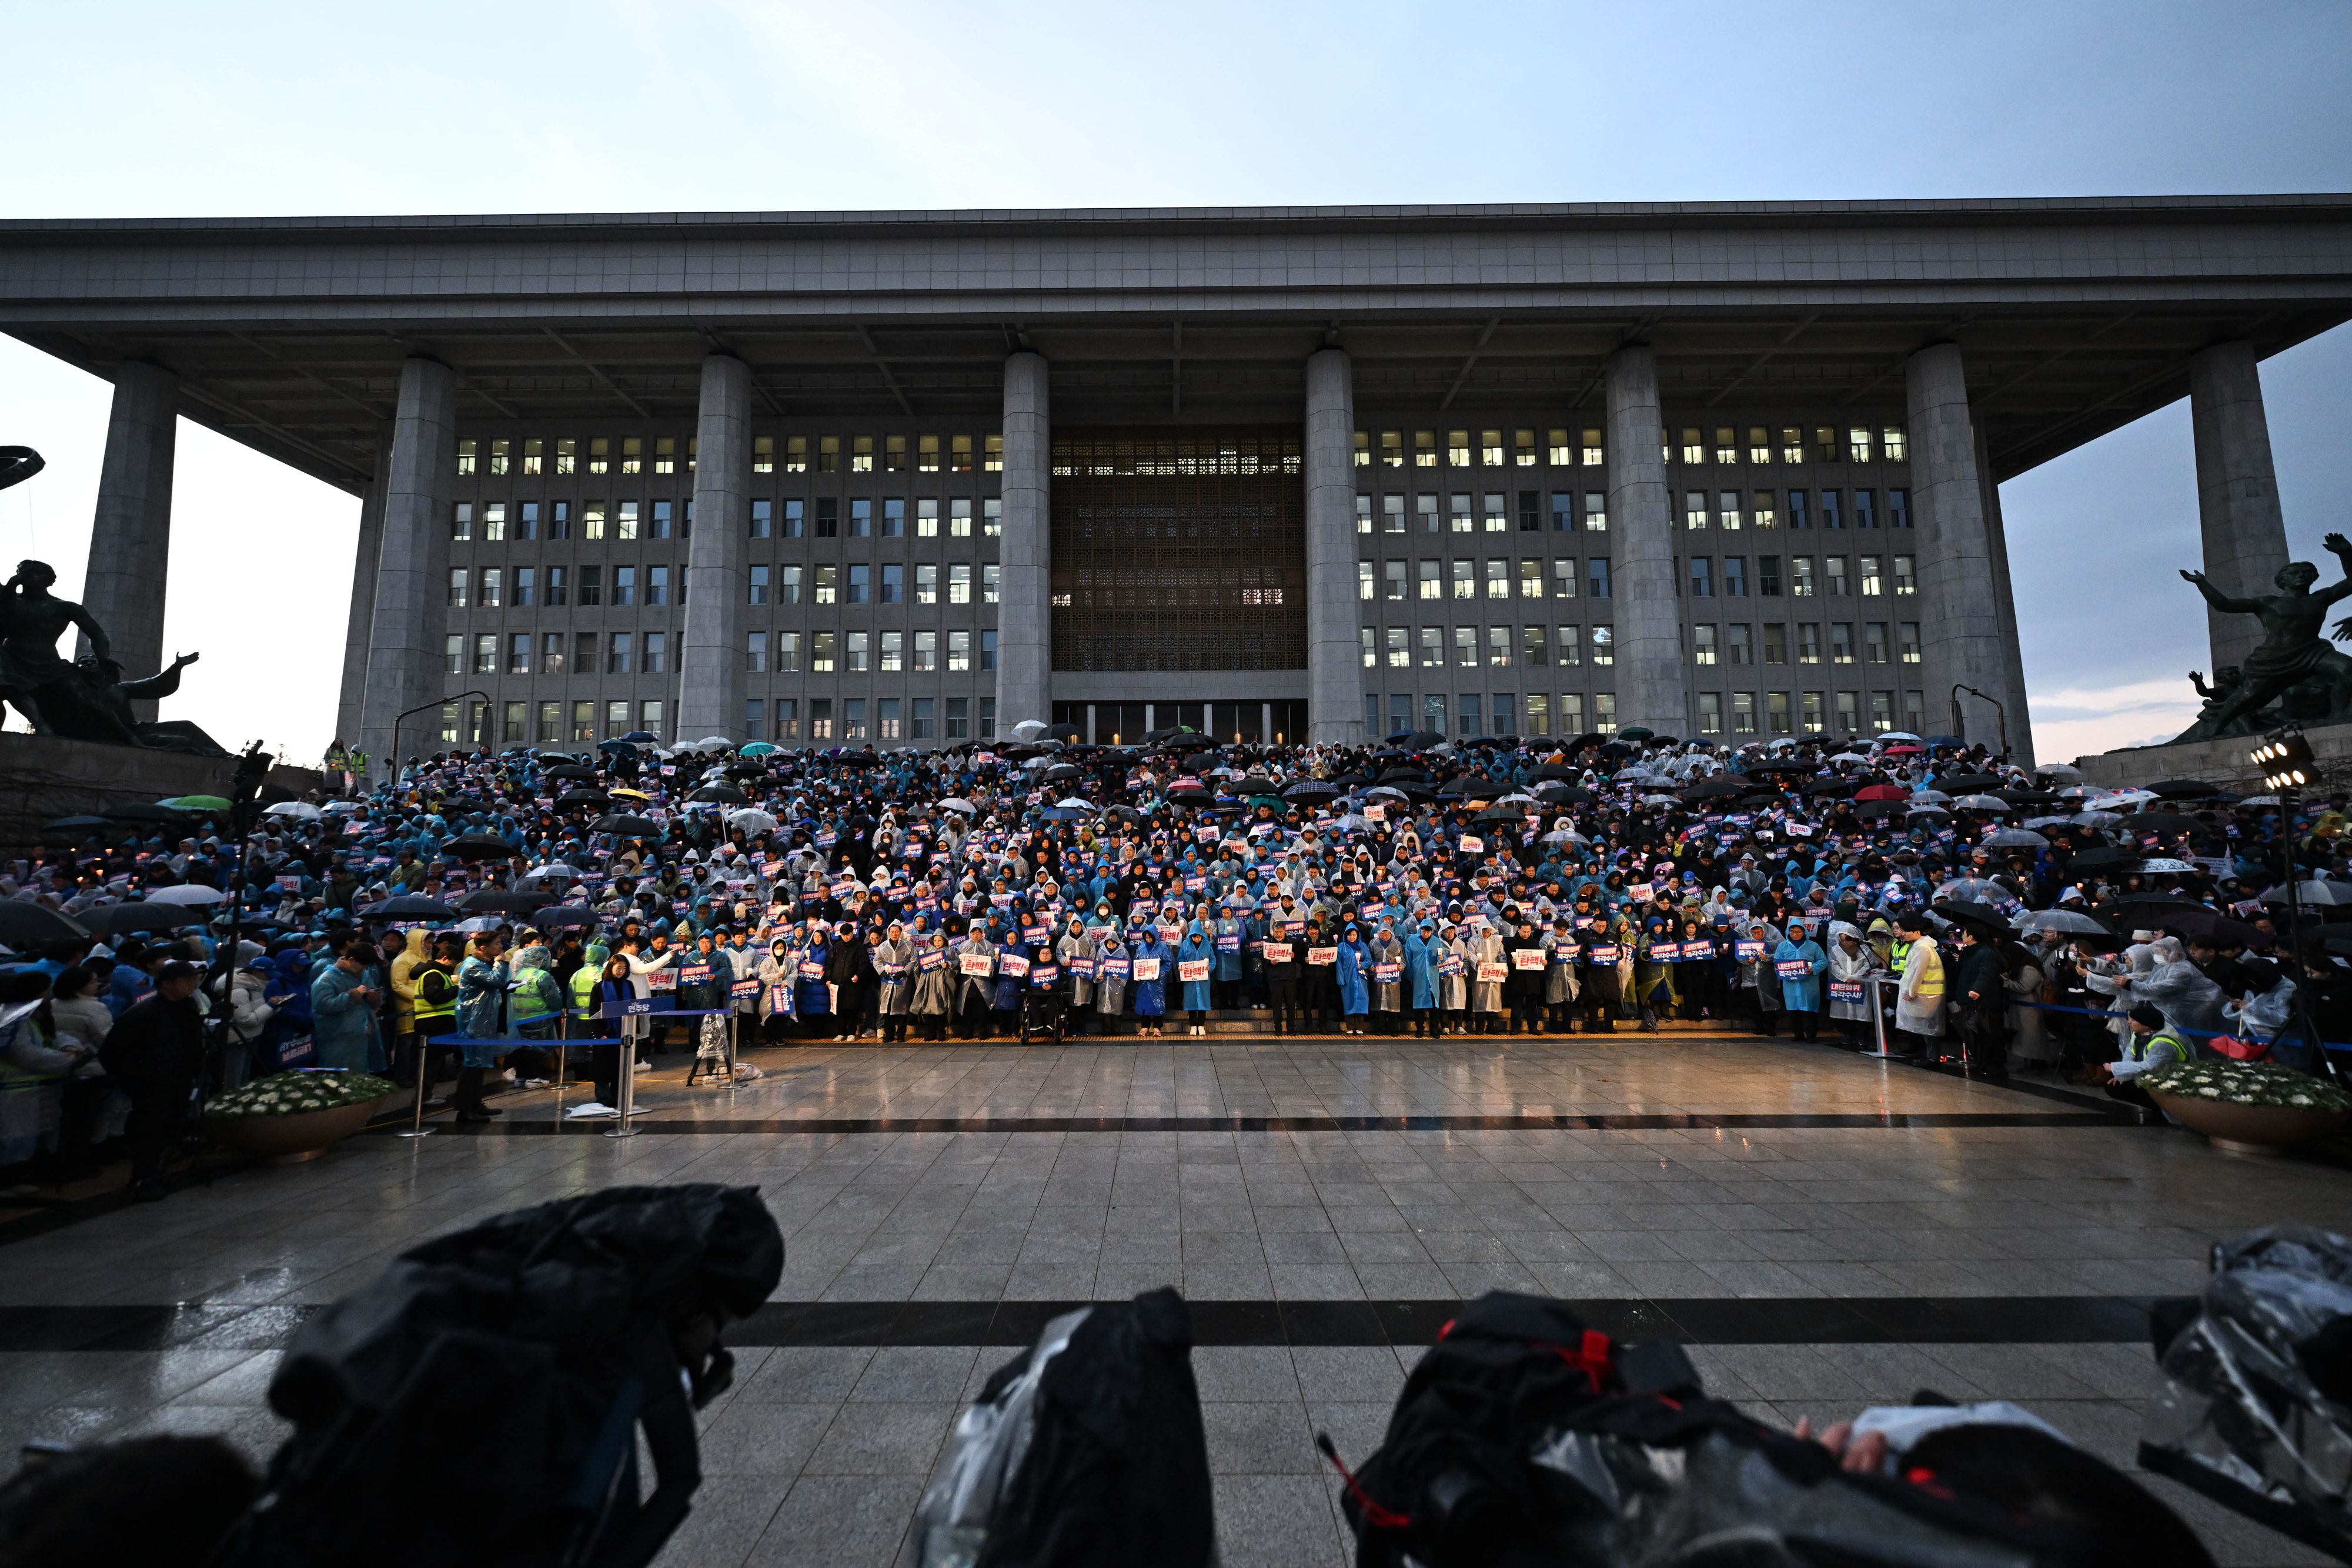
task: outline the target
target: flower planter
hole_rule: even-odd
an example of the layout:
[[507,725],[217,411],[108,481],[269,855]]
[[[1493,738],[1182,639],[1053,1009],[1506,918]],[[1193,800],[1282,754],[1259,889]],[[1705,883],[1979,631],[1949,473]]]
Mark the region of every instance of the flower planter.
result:
[[2345,1119],[2342,1110],[2327,1106],[2302,1109],[2285,1106],[2245,1104],[2149,1090],[2151,1100],[2180,1124],[2207,1136],[2213,1145],[2227,1152],[2271,1155],[2333,1131]]
[[287,1071],[261,1080],[225,1096],[205,1118],[206,1132],[226,1146],[283,1164],[310,1159],[362,1128],[381,1102],[394,1092],[394,1085],[383,1079],[364,1074]]
[[218,1142],[241,1152],[290,1163],[319,1157],[331,1145],[358,1132],[372,1116],[376,1102],[362,1102],[317,1111],[278,1115],[230,1115],[206,1118],[205,1128]]

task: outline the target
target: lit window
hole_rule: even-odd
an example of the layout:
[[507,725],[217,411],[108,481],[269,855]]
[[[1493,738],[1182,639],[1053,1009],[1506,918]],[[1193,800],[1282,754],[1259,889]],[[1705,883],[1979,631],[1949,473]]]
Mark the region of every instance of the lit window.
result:
[[1705,735],[1718,735],[1722,733],[1721,697],[1719,694],[1712,693],[1697,693],[1697,713],[1699,732]]
[[1457,667],[1475,668],[1480,665],[1476,627],[1458,627],[1454,630],[1454,661]]
[[482,608],[499,608],[503,602],[503,569],[488,568],[482,570],[478,603]]
[[1584,466],[1601,466],[1604,459],[1604,446],[1601,429],[1597,428],[1585,428],[1582,432],[1581,462]]
[[1404,460],[1402,432],[1381,432],[1381,465],[1393,469],[1402,468],[1404,465]]
[[1360,468],[1369,467],[1370,464],[1370,447],[1369,433],[1362,431],[1353,432],[1353,466]]
[[625,475],[635,475],[643,472],[644,459],[644,440],[640,437],[626,437],[622,440],[622,456],[619,472]]
[[1471,454],[1468,431],[1456,430],[1447,432],[1446,457],[1447,466],[1467,468],[1471,464]]
[[1848,432],[1848,460],[1854,463],[1867,463],[1871,461],[1872,450],[1872,434],[1866,427],[1851,427]]
[[1420,665],[1423,668],[1443,668],[1444,662],[1442,628],[1426,627],[1419,629]]
[[998,604],[1000,597],[1000,564],[996,562],[985,562],[982,567],[982,603]]
[[877,668],[882,673],[901,673],[904,665],[904,632],[894,630],[884,630],[879,634],[879,661]]
[[775,437],[772,435],[754,436],[751,467],[751,472],[759,474],[769,474],[774,472],[775,461]]
[[474,509],[472,503],[457,503],[453,508],[450,537],[453,541],[469,541],[473,537]]
[[1407,630],[1400,628],[1389,628],[1385,633],[1386,661],[1388,667],[1395,669],[1409,669],[1412,665],[1412,656]]
[[1491,626],[1487,630],[1487,662],[1490,666],[1507,667],[1512,664],[1513,645],[1514,642],[1512,626]]
[[1917,592],[1916,560],[1912,555],[1897,555],[1894,557],[1895,593],[1904,596],[1914,595]]
[[1830,627],[1831,659],[1833,664],[1851,664],[1855,662],[1853,623],[1834,622]]
[[1452,562],[1452,597],[1459,601],[1476,598],[1476,587],[1475,576],[1475,563],[1467,560]]
[[1697,491],[1686,491],[1685,498],[1685,529],[1695,531],[1706,529],[1708,524],[1708,510],[1706,493]]
[[447,600],[450,608],[467,608],[468,601],[468,573],[467,568],[451,569],[449,575]]
[[1511,563],[1507,560],[1489,559],[1485,564],[1486,597],[1490,600],[1507,600],[1511,595]]
[[1371,515],[1372,497],[1359,494],[1355,498],[1356,531],[1360,534],[1371,533]]
[[1480,433],[1479,451],[1481,465],[1498,467],[1504,465],[1504,453],[1502,442],[1502,433],[1498,430],[1486,430]]
[[1822,650],[1819,627],[1816,623],[1806,622],[1798,624],[1798,664],[1819,664],[1822,661]]
[[1537,465],[1537,448],[1535,443],[1535,433],[1531,430],[1517,430],[1514,432],[1513,449],[1513,462],[1516,466],[1531,467]]
[[775,634],[775,670],[780,673],[798,673],[800,666],[800,633],[796,632],[780,632]]
[[460,476],[472,476],[477,475],[478,470],[478,443],[473,439],[459,439],[457,444],[457,474]]
[[1577,597],[1577,562],[1575,558],[1555,558],[1552,563],[1552,596],[1567,599]]
[[1364,627],[1360,629],[1360,660],[1362,668],[1370,669],[1378,667],[1378,635],[1374,628]]
[[814,632],[811,636],[810,669],[814,673],[835,673],[836,663],[837,633],[827,631]]
[[1751,494],[1750,516],[1754,528],[1760,530],[1774,528],[1777,525],[1777,513],[1775,508],[1776,492],[1769,490],[1758,490]]
[[1685,465],[1696,465],[1704,462],[1706,454],[1702,438],[1704,433],[1697,427],[1684,427],[1681,432],[1681,461]]
[[1590,643],[1592,664],[1599,666],[1613,666],[1613,629],[1608,626],[1597,625],[1591,628]]
[[1419,467],[1433,468],[1438,465],[1438,462],[1434,433],[1430,431],[1415,431],[1413,434],[1414,466]]
[[1919,622],[1900,622],[1899,627],[1899,643],[1901,661],[1908,665],[1921,663]]
[[1518,568],[1519,593],[1521,598],[1538,599],[1544,597],[1545,589],[1543,563],[1539,559],[1519,561]]
[[465,640],[463,633],[451,633],[446,636],[445,642],[445,673],[450,674],[459,674],[464,673]]
[[948,669],[951,672],[964,672],[971,670],[971,632],[951,630],[948,633]]
[[1381,497],[1382,530],[1392,535],[1405,533],[1404,497],[1398,495],[1391,495]]
[[1504,532],[1508,530],[1508,519],[1504,495],[1497,493],[1486,493],[1484,497],[1484,530],[1487,532]]
[[1545,627],[1538,625],[1521,627],[1521,656],[1523,664],[1531,667],[1539,667],[1549,664],[1549,632]]
[[1359,561],[1359,601],[1370,601],[1376,598],[1376,574],[1374,563],[1368,561]]
[[1425,601],[1443,598],[1442,579],[1442,563],[1432,559],[1423,559],[1419,564],[1418,598]]
[[875,451],[875,439],[868,434],[852,437],[850,472],[866,473],[874,471]]
[[1383,564],[1382,598],[1391,601],[1403,601],[1407,596],[1407,562],[1391,559]]
[[1731,465],[1738,462],[1739,455],[1736,441],[1737,430],[1733,427],[1717,427],[1715,431],[1715,461],[1719,465]]
[[1885,426],[1881,433],[1881,444],[1884,460],[1890,463],[1907,462],[1907,441],[1905,428],[1900,426]]
[[813,602],[820,605],[834,604],[839,602],[839,567],[823,563],[814,568]]
[[1782,427],[1780,432],[1780,458],[1783,464],[1797,464],[1804,461],[1805,450],[1802,429],[1799,427]]
[[1719,528],[1727,531],[1738,531],[1742,526],[1739,492],[1720,490],[1717,495],[1717,522]]
[[938,633],[934,631],[925,630],[915,632],[912,669],[918,673],[929,673],[936,671],[938,664]]
[[[1865,596],[1880,596],[1884,591],[1881,558],[1874,555],[1864,555],[1858,558],[1861,593]],[[1835,569],[1832,580],[1832,593],[1843,593],[1844,590],[1843,579],[1843,560],[1832,560]]]
[[1769,427],[1749,427],[1748,434],[1748,460],[1752,465],[1766,465],[1772,462],[1773,453]]
[[968,563],[949,563],[949,602],[952,604],[969,604],[971,601],[972,566]]

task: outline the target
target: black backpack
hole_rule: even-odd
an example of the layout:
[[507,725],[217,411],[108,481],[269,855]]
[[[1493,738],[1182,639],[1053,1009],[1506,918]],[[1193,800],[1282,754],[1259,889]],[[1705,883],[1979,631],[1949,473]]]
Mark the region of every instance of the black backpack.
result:
[[[577,1564],[623,1568],[649,1562],[685,1514],[700,1478],[693,1412],[730,1384],[733,1360],[719,1343],[723,1324],[757,1310],[781,1278],[783,1239],[754,1188],[691,1186],[614,1188],[517,1212],[404,1252],[373,1286],[324,1310],[299,1331],[268,1391],[271,1406],[297,1428],[274,1456],[247,1555],[250,1560],[355,1568],[412,1568],[416,1563],[505,1568]],[[640,1427],[656,1467],[657,1488],[640,1505],[635,1452]]]

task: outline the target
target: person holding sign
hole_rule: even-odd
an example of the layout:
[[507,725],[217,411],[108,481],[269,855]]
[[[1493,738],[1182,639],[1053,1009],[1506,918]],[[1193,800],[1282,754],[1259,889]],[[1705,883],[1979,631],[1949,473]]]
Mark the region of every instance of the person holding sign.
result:
[[1436,939],[1434,923],[1425,917],[1402,940],[1404,1003],[1412,1019],[1414,1038],[1433,1038],[1441,1021],[1436,1011],[1441,987],[1438,967],[1441,950]]
[[1774,967],[1780,980],[1782,1002],[1790,1018],[1792,1038],[1801,1041],[1816,1040],[1821,1003],[1821,976],[1828,967],[1828,957],[1820,946],[1811,940],[1802,921],[1790,921],[1785,937],[1774,952]]
[[1746,936],[1735,942],[1740,986],[1751,999],[1756,1018],[1755,1031],[1768,1039],[1776,1036],[1779,1017],[1783,1009],[1780,978],[1771,956],[1780,944],[1780,931],[1759,919],[1748,926]]
[[1615,1033],[1615,1017],[1621,996],[1618,944],[1608,933],[1589,925],[1577,933],[1580,999],[1584,1015],[1583,1030],[1588,1033]]
[[943,1040],[947,1019],[952,1009],[954,991],[959,978],[952,971],[947,936],[943,929],[934,929],[916,949],[913,987],[908,1004],[909,1013],[918,1020],[923,1040],[936,1043]]
[[786,1041],[793,1020],[793,1009],[798,976],[798,957],[787,937],[779,935],[771,943],[770,955],[760,963],[756,977],[761,988],[758,998],[761,1038],[765,1044],[779,1045]]
[[1354,923],[1349,923],[1337,947],[1335,978],[1342,1009],[1341,1034],[1363,1034],[1365,1015],[1369,1012],[1371,953]]
[[969,1040],[982,1037],[991,1029],[997,948],[986,936],[984,926],[969,925],[964,941],[953,948],[956,977],[954,1010],[959,1040]]
[[1263,952],[1264,970],[1276,1035],[1304,1033],[1305,1015],[1302,998],[1306,983],[1303,947],[1297,936],[1304,931],[1303,920],[1286,917],[1279,911],[1269,920]]
[[1548,1031],[1564,1034],[1574,1032],[1573,1011],[1578,992],[1575,966],[1577,948],[1569,917],[1555,914],[1550,932],[1543,936],[1542,945],[1549,963],[1545,974],[1544,1000],[1548,1015]]
[[808,945],[801,950],[793,988],[793,1014],[801,1022],[805,1039],[831,1038],[837,1032],[833,1015],[832,993],[827,977],[831,970],[834,946],[822,922],[813,923]]
[[1117,1034],[1130,984],[1131,953],[1120,939],[1118,927],[1113,924],[1103,937],[1095,943],[1094,955],[1096,973],[1093,989],[1093,1004],[1101,1035]]
[[1397,938],[1391,921],[1383,916],[1379,931],[1370,942],[1371,971],[1371,1018],[1376,1031],[1385,1037],[1398,1034],[1403,1000],[1405,950]]
[[1507,961],[1512,968],[1504,988],[1511,1016],[1510,1032],[1535,1035],[1543,1034],[1546,973],[1550,959],[1531,921],[1522,918],[1513,937],[1506,943]]
[[1434,1021],[1440,1034],[1457,1035],[1466,1032],[1467,1004],[1473,964],[1466,937],[1461,928],[1450,921],[1440,923],[1435,956],[1439,982],[1438,1017]]
[[884,940],[870,950],[871,962],[878,979],[877,1011],[882,1038],[887,1043],[905,1040],[910,1015],[916,975],[917,946],[908,939],[901,923],[895,920],[888,923]]
[[1339,950],[1335,936],[1328,933],[1321,914],[1309,915],[1306,926],[1302,956],[1306,968],[1302,982],[1308,1032],[1317,1032],[1328,1023],[1339,1021],[1340,1000],[1337,975]]
[[1472,1032],[1483,1034],[1500,1032],[1505,1023],[1503,988],[1509,972],[1506,946],[1495,929],[1481,924],[1466,941],[1472,966],[1470,1005]]
[[1170,972],[1175,958],[1174,951],[1150,926],[1136,926],[1137,936],[1131,946],[1129,971],[1134,993],[1134,1007],[1141,1034],[1159,1039],[1162,1034],[1162,1020],[1166,1009],[1166,987],[1174,977]]
[[1176,961],[1183,1007],[1188,1015],[1187,1035],[1204,1036],[1206,1017],[1213,1005],[1216,954],[1206,933],[1196,924],[1177,947]]
[[1862,940],[1861,933],[1851,924],[1841,922],[1831,925],[1832,942],[1828,950],[1829,1016],[1842,1024],[1846,1043],[1857,1050],[1871,1050],[1874,1044],[1875,987],[1870,977],[1883,970],[1874,951]]

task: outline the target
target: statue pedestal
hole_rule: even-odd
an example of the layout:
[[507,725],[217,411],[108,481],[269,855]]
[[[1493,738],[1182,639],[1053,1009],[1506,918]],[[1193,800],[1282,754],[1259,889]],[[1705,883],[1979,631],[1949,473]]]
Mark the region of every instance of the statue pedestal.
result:
[[[2261,738],[2255,735],[2169,746],[2128,748],[2076,758],[2074,765],[2082,770],[2084,783],[2113,788],[2142,787],[2164,779],[2185,779],[2208,781],[2242,796],[2265,793],[2260,771],[2249,758]],[[2329,773],[2352,768],[2352,724],[2305,730],[2318,764]]]
[[[43,835],[43,824],[64,816],[100,814],[106,807],[133,801],[152,802],[194,793],[228,798],[236,763],[236,758],[207,758],[20,733],[0,733],[0,847],[19,855],[37,843],[61,848],[60,839]],[[272,769],[268,783],[295,795],[320,786],[323,776],[311,770],[280,767]],[[130,823],[105,831],[109,841],[118,841]],[[142,837],[159,831],[152,824],[141,824]]]

